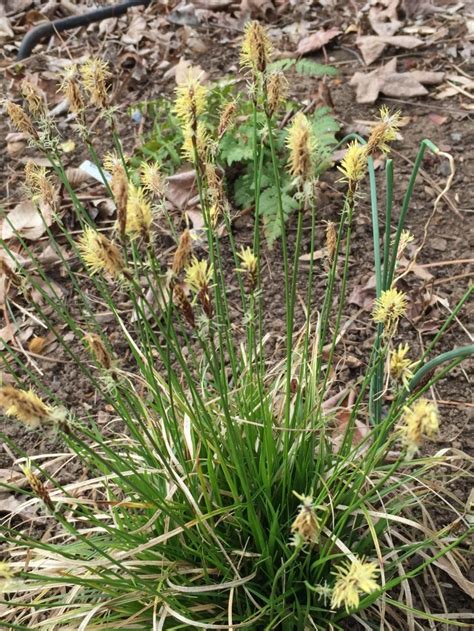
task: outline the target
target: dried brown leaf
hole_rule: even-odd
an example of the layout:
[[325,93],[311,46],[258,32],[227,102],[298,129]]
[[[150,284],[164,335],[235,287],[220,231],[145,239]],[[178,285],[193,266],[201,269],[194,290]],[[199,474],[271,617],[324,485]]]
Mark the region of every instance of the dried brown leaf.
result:
[[41,237],[46,230],[46,227],[51,225],[53,218],[53,214],[51,209],[48,205],[40,204],[40,210],[36,204],[30,201],[23,201],[14,207],[2,221],[2,232],[1,230],[2,239],[7,240],[15,236],[15,232],[26,239],[31,240],[35,240]]
[[440,83],[444,77],[444,73],[440,72],[416,71],[398,73],[396,69],[397,59],[393,58],[387,64],[380,67],[369,73],[356,72],[349,83],[356,88],[356,99],[358,103],[372,103],[376,101],[380,93],[382,93],[387,96],[403,98],[426,95],[428,92],[423,84],[433,84]]
[[342,32],[337,28],[334,27],[327,30],[320,30],[302,39],[299,43],[296,52],[300,55],[304,55],[319,50],[329,42]]
[[365,63],[369,65],[375,61],[383,52],[388,44],[397,48],[413,49],[423,44],[422,40],[416,37],[408,35],[402,35],[400,36],[362,36],[357,38],[356,42],[360,50]]

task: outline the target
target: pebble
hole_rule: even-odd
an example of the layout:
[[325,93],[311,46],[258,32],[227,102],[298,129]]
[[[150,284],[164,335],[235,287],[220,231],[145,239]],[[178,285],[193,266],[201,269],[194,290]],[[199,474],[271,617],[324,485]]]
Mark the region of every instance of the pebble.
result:
[[430,244],[432,248],[433,249],[439,251],[445,251],[447,248],[447,240],[441,237],[436,237],[431,240]]

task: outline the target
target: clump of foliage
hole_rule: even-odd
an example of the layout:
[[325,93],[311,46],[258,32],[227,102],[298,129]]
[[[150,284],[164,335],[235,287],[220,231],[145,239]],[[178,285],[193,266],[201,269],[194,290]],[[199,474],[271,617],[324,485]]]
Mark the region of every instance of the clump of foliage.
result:
[[[231,199],[236,206],[244,209],[252,206],[255,198],[255,176],[258,169],[259,176],[260,200],[259,210],[263,223],[265,237],[270,247],[281,235],[282,227],[278,213],[277,195],[281,195],[285,222],[298,205],[292,194],[293,188],[290,175],[285,167],[285,147],[286,129],[282,127],[275,128],[275,146],[279,159],[280,192],[276,191],[270,149],[267,143],[261,143],[261,136],[266,133],[265,113],[258,111],[254,120],[252,101],[236,95],[236,81],[220,81],[208,89],[208,106],[202,117],[203,122],[210,131],[218,126],[221,112],[230,101],[235,103],[232,127],[221,139],[217,148],[216,161],[224,167],[232,167],[233,177],[226,180],[227,189]],[[172,101],[164,97],[140,105],[133,110],[144,111],[155,119],[150,139],[145,142],[131,163],[138,165],[142,159],[152,159],[164,165],[167,173],[173,173],[181,163],[180,150],[183,140],[183,133],[173,109]],[[324,106],[317,108],[308,116],[317,145],[314,149],[317,156],[317,167],[315,175],[320,175],[331,166],[331,153],[337,142],[335,136],[340,126],[331,114],[330,108]],[[310,60],[284,60],[271,64],[274,73],[291,70],[306,76],[319,76],[336,72],[331,66],[323,66]],[[287,98],[284,103],[284,117],[289,120],[298,107],[297,103]],[[254,159],[262,147],[262,152],[257,165]]]
[[[380,252],[373,154],[391,149],[399,117],[384,110],[367,143],[353,140],[340,166],[344,197],[338,223],[327,224],[326,271],[316,270],[314,259],[318,207],[315,191],[320,165],[319,139],[312,121],[300,111],[285,132],[285,181],[281,173],[278,119],[284,84],[268,70],[272,44],[258,22],[247,26],[240,59],[249,81],[253,126],[254,229],[251,243],[237,245],[220,170],[220,144],[232,124],[225,114],[212,130],[206,122],[208,90],[193,78],[178,89],[174,108],[183,136],[182,156],[193,163],[206,229],[206,247],[198,249],[187,229],[179,225],[172,261],[157,252],[156,235],[165,220],[163,165],[147,161],[134,170],[123,154],[107,92],[108,68],[99,60],[90,60],[78,71],[71,67],[62,83],[79,128],[118,211],[114,230],[98,230],[69,181],[57,147],[57,132],[32,85],[25,85],[26,110],[11,102],[7,106],[14,125],[48,156],[52,169],[28,165],[28,186],[40,212],[54,208],[54,232],[46,221],[48,244],[57,255],[75,294],[75,309],[64,302],[34,244],[15,231],[22,258],[4,243],[2,270],[18,297],[7,306],[16,324],[15,304],[48,329],[97,395],[85,410],[69,409],[14,343],[4,343],[11,383],[0,388],[0,405],[6,415],[36,432],[57,431],[87,476],[62,484],[55,468],[57,453],[32,460],[5,437],[23,469],[26,483],[6,486],[25,496],[25,505],[44,506],[47,529],[42,535],[4,521],[0,538],[6,558],[0,569],[4,599],[0,613],[3,625],[11,628],[84,629],[344,629],[348,618],[364,625],[416,628],[418,617],[435,622],[446,618],[414,607],[413,579],[443,559],[454,573],[461,571],[454,549],[462,550],[470,529],[457,498],[437,483],[437,466],[449,467],[453,480],[465,475],[461,453],[420,457],[420,446],[437,433],[441,419],[435,403],[426,397],[430,387],[474,349],[470,347],[428,358],[470,294],[465,295],[422,356],[417,357],[400,341],[399,323],[406,313],[408,297],[397,285],[397,266],[408,238],[403,228],[416,176],[425,150],[439,151],[431,142],[423,140],[393,237],[388,196],[384,248]],[[350,260],[352,222],[368,174],[371,185],[377,298],[373,310],[374,343],[353,389],[353,406],[346,408],[346,390],[338,390],[336,351],[341,333]],[[262,263],[261,206],[271,186],[280,223],[286,329],[283,359],[267,354],[263,323],[264,271]],[[89,132],[84,93],[109,124],[117,152],[103,165],[97,158]],[[310,225],[310,259],[304,326],[297,332],[294,323],[304,218]],[[81,236],[72,233],[53,192],[56,177],[72,200]],[[296,243],[290,255],[285,228],[285,186],[292,186]],[[430,505],[442,503],[452,513],[451,523],[437,529],[429,516]],[[104,432],[97,414],[102,401],[121,425]],[[316,310],[311,308],[315,274],[325,275],[325,292]],[[231,284],[238,286],[242,317],[230,315]],[[113,338],[105,332],[101,315],[111,315],[117,328]],[[393,167],[387,160],[388,191],[393,190]],[[122,306],[126,294],[134,314]]]

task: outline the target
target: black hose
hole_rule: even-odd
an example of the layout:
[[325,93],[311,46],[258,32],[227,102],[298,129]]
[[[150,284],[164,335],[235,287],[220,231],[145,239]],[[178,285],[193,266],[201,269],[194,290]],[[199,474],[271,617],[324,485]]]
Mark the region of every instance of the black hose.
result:
[[150,4],[151,0],[128,0],[120,4],[114,5],[91,11],[82,15],[72,16],[40,24],[28,32],[23,39],[20,45],[17,55],[17,60],[21,60],[30,56],[34,47],[44,38],[54,35],[55,33],[87,25],[105,19],[122,15],[126,13],[128,9],[134,6],[146,6]]

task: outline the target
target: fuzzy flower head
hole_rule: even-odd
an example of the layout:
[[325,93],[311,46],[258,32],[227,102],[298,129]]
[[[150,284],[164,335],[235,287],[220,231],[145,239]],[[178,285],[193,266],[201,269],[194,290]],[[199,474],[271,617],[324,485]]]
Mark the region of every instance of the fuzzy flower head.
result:
[[397,260],[399,259],[410,243],[412,243],[415,237],[407,230],[402,230],[397,250]]
[[271,42],[263,26],[257,21],[251,21],[246,24],[244,37],[241,48],[240,61],[241,67],[250,69],[254,74],[263,73],[266,69],[271,57],[272,49]]
[[142,163],[140,171],[140,180],[144,189],[151,194],[158,197],[163,194],[164,188],[164,184],[163,179],[158,162],[154,161],[152,162],[146,162]]
[[46,115],[46,106],[43,97],[36,86],[26,79],[25,78],[22,82],[20,87],[21,93],[28,105],[28,109],[35,120],[42,118]]
[[79,83],[79,72],[76,64],[70,64],[64,69],[61,82],[58,90],[65,96],[68,102],[70,111],[77,115],[81,115],[84,112],[85,106]]
[[328,221],[326,225],[326,238],[327,258],[330,265],[334,258],[336,252],[337,244],[337,238],[336,225],[333,221]]
[[27,390],[18,389],[12,386],[4,386],[0,388],[0,406],[3,410],[5,415],[16,419],[22,422],[31,429],[35,429],[47,422],[52,420],[53,413],[53,409],[43,402],[41,398],[31,389]]
[[41,480],[33,471],[29,463],[25,464],[27,465],[22,465],[22,469],[26,479],[35,495],[40,498],[49,509],[53,511],[54,509],[54,505],[51,498],[49,493],[45,486]]
[[109,71],[107,62],[98,58],[91,58],[80,67],[81,80],[83,88],[90,98],[92,104],[101,109],[108,108],[109,101],[106,84],[107,80],[113,76]]
[[403,443],[407,449],[407,455],[410,459],[418,450],[422,444],[424,436],[431,438],[435,437],[439,430],[439,416],[437,406],[432,402],[426,399],[419,399],[410,407],[406,407],[400,428]]
[[81,254],[85,264],[92,275],[101,272],[108,273],[112,278],[117,278],[125,271],[125,264],[122,256],[117,246],[104,235],[90,227],[86,227],[78,243],[78,248]]
[[190,74],[187,82],[183,85],[177,87],[176,92],[176,98],[174,111],[180,122],[183,128],[191,127],[196,129],[199,117],[206,111],[207,88],[200,83],[198,79]]
[[112,366],[112,360],[108,351],[106,348],[104,343],[99,335],[93,333],[89,333],[84,337],[84,341],[87,346],[89,351],[95,360],[100,366],[106,370],[109,370]]
[[408,388],[408,385],[413,376],[413,370],[417,363],[418,362],[413,362],[406,356],[410,349],[408,344],[404,345],[400,344],[397,350],[392,351],[390,355],[390,374],[394,380],[402,382],[405,388]]
[[257,283],[258,262],[257,258],[250,247],[245,248],[242,246],[241,251],[238,255],[241,260],[241,267],[236,270],[246,275],[250,291],[254,290]]
[[300,543],[316,543],[319,538],[321,527],[315,512],[314,502],[312,496],[302,496],[296,493],[295,494],[301,502],[298,513],[291,526],[291,530],[294,534],[293,540],[292,544],[297,545]]
[[277,72],[272,74],[268,77],[267,86],[267,107],[268,115],[271,116],[276,112],[284,100],[288,90],[288,83],[283,73]]
[[208,264],[206,260],[199,260],[194,256],[191,263],[186,269],[186,282],[189,287],[195,291],[199,292],[208,289],[212,276],[212,267]]
[[8,115],[14,127],[20,132],[32,139],[38,139],[38,134],[34,127],[33,123],[30,117],[21,106],[16,104],[12,101],[6,99],[5,104]]
[[182,147],[182,155],[184,159],[192,163],[193,163],[197,160],[202,163],[206,163],[206,158],[211,147],[209,135],[207,130],[203,122],[199,121],[195,130],[189,125],[184,131],[184,141]]
[[310,180],[313,174],[313,156],[315,148],[315,140],[311,125],[308,119],[302,112],[298,112],[294,117],[288,132],[286,144],[289,150],[288,170],[293,177],[300,182],[304,183]]
[[343,175],[342,181],[348,182],[350,186],[354,186],[365,176],[367,164],[367,149],[355,140],[349,144],[349,145],[338,169]]
[[389,154],[390,148],[389,143],[394,141],[397,137],[398,132],[400,125],[401,114],[399,110],[391,114],[386,106],[382,106],[380,110],[380,121],[376,124],[371,133],[367,145],[367,154],[372,155],[377,149],[385,154]]
[[376,299],[372,315],[374,322],[383,324],[385,333],[389,336],[393,334],[396,328],[399,319],[405,315],[407,307],[407,297],[405,293],[394,288],[382,292],[379,298]]
[[153,219],[153,211],[149,200],[143,188],[137,187],[132,183],[129,183],[128,190],[125,233],[132,238],[142,236],[149,241],[151,234],[151,227]]
[[232,125],[235,117],[235,113],[237,108],[237,104],[235,100],[226,104],[226,105],[222,110],[220,117],[217,134],[218,138],[221,139],[226,132]]
[[25,168],[25,187],[28,195],[31,197],[32,201],[49,205],[51,208],[55,208],[58,201],[58,194],[49,176],[45,167],[39,166],[31,161],[27,161]]
[[359,606],[361,594],[370,594],[379,589],[379,585],[375,580],[379,571],[376,563],[365,561],[356,557],[350,562],[348,561],[337,567],[335,572],[336,580],[333,590],[331,601],[331,608],[336,609],[344,605],[347,612]]

